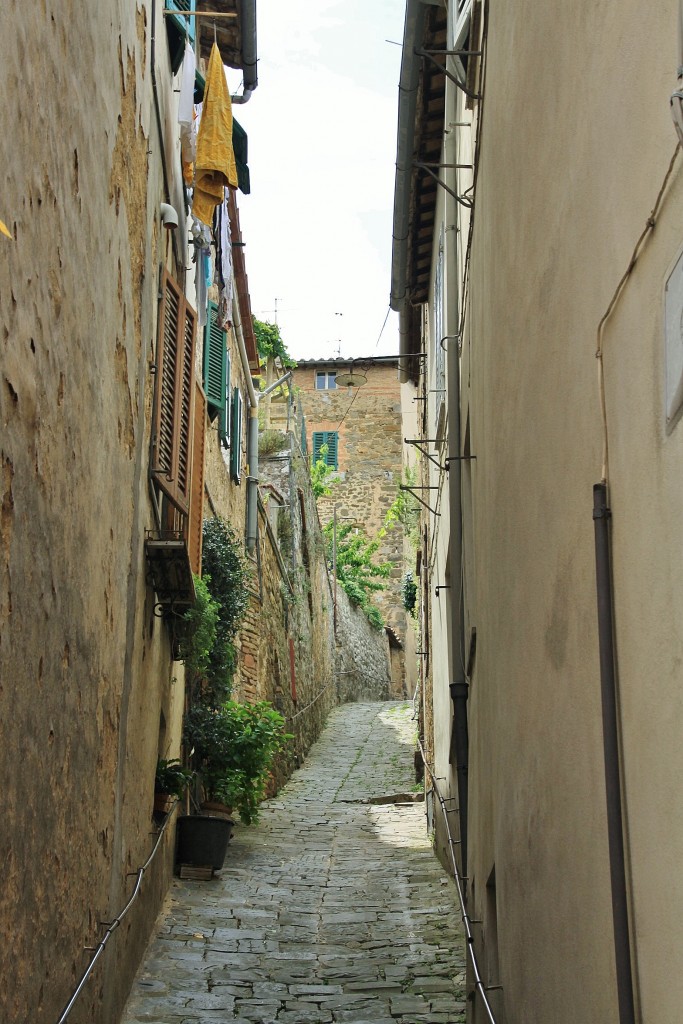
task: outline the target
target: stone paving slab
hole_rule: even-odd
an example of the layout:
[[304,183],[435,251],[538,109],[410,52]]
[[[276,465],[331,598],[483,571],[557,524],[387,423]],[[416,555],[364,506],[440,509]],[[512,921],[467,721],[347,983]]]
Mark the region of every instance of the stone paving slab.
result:
[[413,762],[414,730],[411,706],[401,702],[349,704],[332,711],[325,730],[306,762],[276,798],[263,804],[259,825],[237,828],[222,872],[211,881],[175,880],[122,1019],[122,1024],[211,1024],[415,1024],[419,1021],[448,1024],[465,1021],[465,959],[463,934],[455,889],[431,851],[421,802],[371,803],[371,799],[410,793],[414,788]]

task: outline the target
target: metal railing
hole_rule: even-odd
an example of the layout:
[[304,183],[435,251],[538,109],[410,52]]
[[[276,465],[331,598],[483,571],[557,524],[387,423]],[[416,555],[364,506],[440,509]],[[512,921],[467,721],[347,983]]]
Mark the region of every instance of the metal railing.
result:
[[97,946],[91,948],[92,955],[90,961],[77,986],[58,1019],[56,1024],[64,1024],[71,1012],[97,962],[103,953],[110,938],[121,923],[137,898],[141,888],[143,878],[146,872],[155,856],[171,818],[173,808],[172,807],[158,833],[153,849],[146,861],[136,872],[130,873],[136,879],[132,894],[123,908],[112,922],[107,923],[106,931]]
[[455,855],[455,842],[452,837],[445,800],[441,795],[437,785],[437,780],[427,760],[422,743],[418,737],[418,743],[425,768],[429,774],[433,791],[439,803],[445,823],[448,840],[449,852],[454,874],[466,937],[466,948],[472,967],[475,989],[480,995],[488,1020],[492,1024],[497,1024],[496,1020],[486,994],[486,988],[481,977],[474,947],[474,936],[472,930],[472,921],[467,912],[465,901],[463,884],[464,880],[459,871]]

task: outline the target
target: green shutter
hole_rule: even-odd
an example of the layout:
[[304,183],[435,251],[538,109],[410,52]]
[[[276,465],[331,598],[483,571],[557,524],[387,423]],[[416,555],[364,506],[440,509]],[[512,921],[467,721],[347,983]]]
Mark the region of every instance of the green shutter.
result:
[[[191,44],[194,44],[195,32],[195,18],[185,18],[180,13],[164,20],[172,20],[184,39],[186,33]],[[169,10],[181,12],[194,12],[196,9],[196,0],[166,0],[165,4],[165,8]]]
[[204,329],[203,376],[204,391],[206,395],[210,418],[213,420],[217,414],[225,413],[226,397],[226,383],[227,357],[226,332],[219,327],[216,321],[217,305],[209,301],[207,322]]
[[327,444],[328,449],[325,455],[325,463],[335,469],[338,469],[338,436],[337,432],[319,431],[321,432],[313,432],[313,462],[315,463],[321,459],[321,448]]
[[338,434],[335,432],[327,432],[326,437],[326,442],[328,446],[328,451],[326,460],[327,464],[336,470],[338,467]]
[[241,461],[243,406],[243,402],[241,393],[238,387],[233,388],[232,407],[231,438],[230,465],[230,474],[233,480],[238,484],[241,482]]
[[230,391],[231,367],[230,352],[226,351],[226,378],[223,403],[219,414],[218,431],[220,441],[224,448],[229,448],[230,444]]

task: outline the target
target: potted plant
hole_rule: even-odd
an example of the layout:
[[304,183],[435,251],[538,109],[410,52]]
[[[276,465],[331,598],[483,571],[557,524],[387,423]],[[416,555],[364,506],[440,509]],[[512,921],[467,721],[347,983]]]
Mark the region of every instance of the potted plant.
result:
[[288,742],[291,737],[283,731],[284,719],[266,700],[247,705],[233,700],[227,700],[217,708],[198,702],[187,713],[185,721],[185,740],[193,750],[198,775],[207,801],[217,801],[238,811],[241,821],[248,825],[257,820],[259,804],[264,795],[274,757]]
[[177,757],[176,759],[158,759],[155,777],[155,791],[154,812],[167,814],[171,809],[175,800],[179,800],[194,777],[194,773],[190,770],[185,768]]

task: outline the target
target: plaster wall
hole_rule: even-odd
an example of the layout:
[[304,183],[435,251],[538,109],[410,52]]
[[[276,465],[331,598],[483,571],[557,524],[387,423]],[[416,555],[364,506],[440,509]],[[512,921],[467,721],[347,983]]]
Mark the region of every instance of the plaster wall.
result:
[[[153,525],[147,481],[159,261],[166,259],[169,239],[158,237],[156,212],[163,195],[159,137],[154,123],[150,77],[150,6],[121,0],[108,4],[5,4],[0,39],[1,95],[13,118],[2,167],[2,216],[14,237],[4,240],[0,274],[0,632],[0,761],[5,813],[0,845],[4,881],[0,891],[0,1020],[51,1022],[58,1017],[86,963],[83,946],[94,946],[131,891],[130,873],[149,855],[155,764],[159,753],[176,753],[182,673],[175,683],[167,633],[154,612],[154,595],[145,583],[144,530]],[[172,851],[167,840],[146,879],[144,896],[116,933],[70,1020],[115,1022],[168,881]],[[159,16],[156,61],[163,126],[173,125],[172,78]]]
[[[607,852],[593,548],[592,487],[602,476],[602,434],[595,354],[596,332],[657,197],[676,144],[667,101],[676,79],[676,3],[582,4],[581,12],[557,0],[541,5],[522,0],[514,5],[490,4],[482,141],[471,262],[470,305],[463,352],[464,402],[469,411],[472,449],[470,530],[478,571],[468,594],[468,615],[477,625],[478,651],[470,698],[470,895],[472,916],[487,922],[487,882],[495,868],[499,971],[509,1023],[617,1019]],[[667,270],[683,241],[683,171],[679,154],[657,223],[604,331],[617,646],[636,965],[643,1020],[676,1020],[683,995],[683,983],[671,960],[682,941],[683,889],[678,881],[683,849],[683,827],[675,811],[683,777],[681,667],[683,607],[681,536],[683,428],[664,431],[662,291]],[[481,947],[491,938],[484,924]]]

